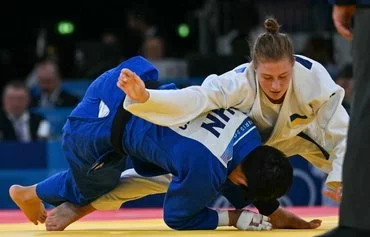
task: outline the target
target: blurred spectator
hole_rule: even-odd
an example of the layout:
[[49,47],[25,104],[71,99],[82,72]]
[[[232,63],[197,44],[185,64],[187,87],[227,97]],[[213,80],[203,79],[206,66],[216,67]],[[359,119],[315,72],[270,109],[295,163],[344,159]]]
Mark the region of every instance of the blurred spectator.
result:
[[350,114],[350,110],[352,99],[353,78],[353,68],[351,63],[344,65],[338,73],[335,82],[343,88],[344,88],[345,92],[344,98],[342,104],[349,114]]
[[164,40],[160,37],[159,36],[155,36],[153,37],[149,37],[144,40],[142,48],[142,55],[147,59],[151,61],[156,60],[160,60],[164,58],[166,53],[165,44]]
[[31,106],[34,107],[50,108],[55,107],[72,107],[77,105],[79,101],[79,98],[63,90],[62,85],[62,81],[58,66],[56,61],[51,59],[45,59],[37,65],[36,72],[37,83],[39,91],[39,93],[33,93]]
[[250,48],[248,42],[253,42],[254,40],[253,31],[258,30],[259,22],[259,14],[257,6],[254,0],[236,0],[231,2],[231,25],[234,27],[228,33],[218,38],[218,53],[221,55],[231,55],[249,57],[250,55]]
[[[127,25],[130,32],[129,35],[131,41],[127,39],[125,45],[128,45],[128,47],[138,47],[138,52],[142,53],[147,50],[148,47],[154,48],[154,50],[161,53],[163,58],[172,50],[164,50],[169,48],[170,41],[169,39],[169,35],[166,33],[164,28],[161,28],[156,20],[158,19],[155,12],[151,9],[147,2],[146,4],[138,4],[127,11]],[[134,41],[139,41],[139,45],[137,42]],[[151,49],[152,53],[154,51]]]
[[101,39],[104,44],[109,45],[114,45],[119,44],[119,40],[117,35],[112,31],[105,31],[102,35]]
[[28,89],[24,83],[20,81],[12,81],[5,86],[2,96],[3,102],[3,106],[0,112],[0,140],[16,140],[22,142],[28,142],[39,139],[47,139],[50,135],[50,123],[43,117],[29,111],[29,107],[30,97]]
[[135,31],[139,32],[143,40],[149,37],[158,36],[158,28],[155,22],[154,12],[151,11],[148,7],[140,5],[130,9],[127,13],[128,21],[128,28],[134,31]]
[[122,59],[123,55],[122,48],[122,44],[120,39],[118,35],[112,30],[107,30],[101,35],[101,39],[95,40],[80,41],[77,45],[75,52],[75,76],[79,77],[88,78],[94,78],[98,76],[102,73],[118,64]]
[[302,53],[306,56],[315,60],[322,64],[328,71],[332,78],[335,78],[337,73],[337,69],[336,64],[334,58],[334,46],[332,38],[327,38],[323,36],[319,35],[314,35],[310,37],[309,37],[306,42]]
[[188,76],[187,71],[187,64],[185,60],[177,58],[171,57],[166,56],[166,44],[162,37],[158,36],[152,36],[154,37],[149,37],[144,40],[142,48],[141,55],[143,56],[156,66],[159,71],[160,78],[165,79],[179,77],[184,77]]
[[187,61],[184,59],[166,56],[166,44],[163,39],[159,36],[153,36],[155,37],[150,37],[145,40],[143,46],[141,54],[143,56],[151,62],[159,71],[160,79],[167,79],[171,78],[171,79],[184,77],[188,77],[187,68]]

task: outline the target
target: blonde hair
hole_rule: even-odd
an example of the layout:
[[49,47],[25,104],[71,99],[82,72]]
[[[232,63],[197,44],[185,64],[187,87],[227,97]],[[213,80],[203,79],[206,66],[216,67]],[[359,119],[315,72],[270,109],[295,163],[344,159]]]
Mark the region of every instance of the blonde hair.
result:
[[288,58],[292,62],[294,61],[293,50],[293,46],[291,41],[288,35],[280,32],[280,26],[276,19],[272,17],[268,17],[264,22],[265,32],[260,34],[257,38],[253,46],[252,53],[252,58],[254,67],[257,67],[260,62],[271,61],[277,61],[284,58]]

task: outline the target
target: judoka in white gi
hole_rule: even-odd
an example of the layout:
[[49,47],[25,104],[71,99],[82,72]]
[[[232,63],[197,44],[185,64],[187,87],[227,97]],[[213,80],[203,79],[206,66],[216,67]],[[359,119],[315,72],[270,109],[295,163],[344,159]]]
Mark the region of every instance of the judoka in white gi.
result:
[[286,34],[279,33],[279,25],[275,19],[270,18],[265,21],[266,32],[261,34],[257,39],[253,48],[252,62],[239,65],[232,70],[221,75],[211,75],[207,77],[201,86],[192,86],[179,90],[173,91],[145,90],[142,81],[136,77],[127,77],[124,69],[118,84],[128,95],[124,102],[124,108],[136,115],[159,125],[170,125],[179,124],[192,119],[204,112],[218,108],[228,108],[233,107],[249,115],[261,132],[265,143],[281,150],[289,156],[300,155],[317,167],[328,174],[326,185],[336,194],[331,196],[339,201],[343,158],[346,148],[346,137],[349,120],[349,116],[341,104],[344,96],[344,90],[334,82],[325,68],[316,61],[300,55],[294,55],[291,42]]

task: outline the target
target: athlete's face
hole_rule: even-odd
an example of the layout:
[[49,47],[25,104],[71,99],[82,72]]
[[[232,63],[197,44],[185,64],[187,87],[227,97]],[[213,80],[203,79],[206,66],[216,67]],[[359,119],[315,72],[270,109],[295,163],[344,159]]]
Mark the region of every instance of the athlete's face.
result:
[[278,61],[267,61],[261,62],[257,65],[256,70],[257,77],[259,81],[259,84],[263,91],[272,103],[282,103],[286,92],[289,86],[290,81],[292,80],[292,76],[293,64],[288,58],[284,58]]

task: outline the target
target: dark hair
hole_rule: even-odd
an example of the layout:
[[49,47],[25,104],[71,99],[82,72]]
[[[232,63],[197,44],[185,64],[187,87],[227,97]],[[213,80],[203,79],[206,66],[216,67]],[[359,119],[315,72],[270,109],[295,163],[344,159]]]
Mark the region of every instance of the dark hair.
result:
[[260,62],[269,61],[277,61],[281,59],[286,57],[292,62],[294,61],[293,50],[293,46],[291,41],[288,35],[280,32],[280,26],[276,20],[276,19],[272,17],[268,17],[264,22],[265,32],[260,34],[257,38],[253,46],[252,55],[253,64],[256,68]]
[[253,150],[242,162],[242,169],[247,179],[249,193],[250,192],[256,200],[273,199],[283,196],[289,191],[293,181],[293,168],[285,154],[279,150],[271,146],[263,145]]
[[9,88],[22,89],[26,91],[28,94],[29,90],[28,87],[27,87],[25,82],[21,80],[15,79],[17,80],[13,80],[7,83],[3,89],[3,94],[5,93],[5,89],[6,90]]
[[61,79],[62,76],[60,68],[59,61],[57,58],[53,57],[44,57],[38,61],[37,66],[39,68],[50,66],[52,67],[54,71],[54,75],[59,79]]

